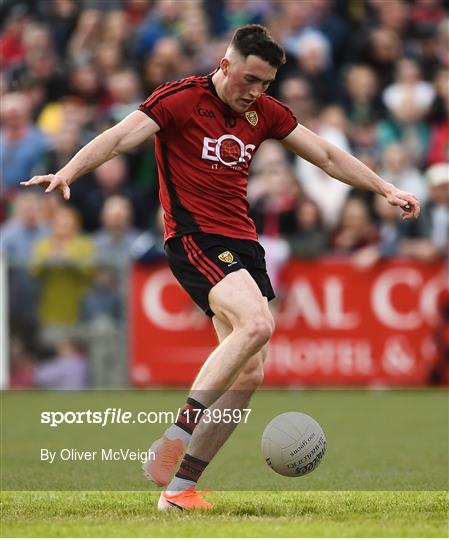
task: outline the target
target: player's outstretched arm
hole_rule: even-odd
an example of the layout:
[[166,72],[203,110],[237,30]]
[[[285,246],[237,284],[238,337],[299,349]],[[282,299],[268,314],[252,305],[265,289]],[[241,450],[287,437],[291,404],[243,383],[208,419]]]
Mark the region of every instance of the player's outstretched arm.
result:
[[402,216],[406,220],[418,217],[420,212],[420,204],[415,196],[397,189],[394,185],[383,180],[359,160],[323,139],[303,126],[298,125],[282,142],[286,147],[311,163],[319,167],[329,175],[352,186],[372,191],[383,195],[391,205],[400,207],[403,211]]
[[119,154],[138,145],[159,130],[159,126],[143,112],[137,110],[133,112],[116,125],[100,134],[80,150],[64,167],[54,174],[35,176],[27,181],[19,182],[24,186],[42,185],[47,193],[58,189],[67,201],[70,197],[70,184],[79,177],[89,172]]

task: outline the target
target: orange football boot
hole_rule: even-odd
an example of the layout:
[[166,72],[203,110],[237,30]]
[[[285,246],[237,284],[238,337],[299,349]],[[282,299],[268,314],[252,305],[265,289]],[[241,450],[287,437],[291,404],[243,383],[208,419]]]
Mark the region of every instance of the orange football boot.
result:
[[170,495],[164,490],[161,494],[158,503],[158,511],[173,510],[184,510],[207,509],[213,508],[213,505],[204,499],[199,495],[210,492],[208,491],[195,490],[195,486],[192,486],[184,491],[177,492],[176,494]]
[[154,482],[159,486],[164,486],[168,484],[176,472],[177,466],[185,451],[185,447],[183,442],[180,438],[172,440],[164,436],[154,442],[149,451],[154,454],[154,458],[146,461],[142,466],[145,476],[150,480]]

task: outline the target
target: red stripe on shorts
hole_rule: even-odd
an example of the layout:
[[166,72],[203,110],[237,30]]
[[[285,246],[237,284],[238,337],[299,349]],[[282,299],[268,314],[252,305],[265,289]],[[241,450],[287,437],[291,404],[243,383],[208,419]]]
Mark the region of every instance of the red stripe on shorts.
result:
[[220,276],[220,278],[224,278],[225,276],[224,272],[211,260],[205,256],[203,252],[197,244],[196,244],[191,235],[187,235],[188,240],[190,245],[192,246],[195,251],[201,258],[205,264],[206,264]]
[[182,242],[185,249],[188,257],[193,266],[194,266],[205,276],[208,281],[214,285],[221,279],[215,274],[200,260],[198,256],[188,243],[187,239],[184,235],[182,238]]

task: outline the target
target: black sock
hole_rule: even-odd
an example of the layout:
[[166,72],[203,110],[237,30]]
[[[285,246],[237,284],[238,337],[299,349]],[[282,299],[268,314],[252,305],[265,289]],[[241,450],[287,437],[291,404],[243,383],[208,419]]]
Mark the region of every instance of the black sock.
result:
[[206,407],[197,401],[189,397],[187,400],[186,404],[181,411],[175,423],[175,425],[179,427],[191,435],[199,422],[200,421]]
[[186,453],[182,461],[179,469],[175,476],[175,477],[197,483],[200,477],[207,466],[208,462],[201,460],[190,455]]

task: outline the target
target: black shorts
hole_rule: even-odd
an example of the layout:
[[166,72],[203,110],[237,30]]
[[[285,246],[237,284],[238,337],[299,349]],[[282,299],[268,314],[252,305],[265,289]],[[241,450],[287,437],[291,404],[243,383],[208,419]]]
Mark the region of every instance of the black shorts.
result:
[[176,278],[194,301],[210,318],[214,315],[209,305],[208,296],[211,288],[228,274],[237,270],[244,268],[248,271],[255,281],[261,292],[268,300],[272,300],[275,296],[266,268],[264,249],[257,241],[237,239],[224,236],[204,233],[193,233],[184,236],[169,239],[166,243],[165,248],[170,268]]

